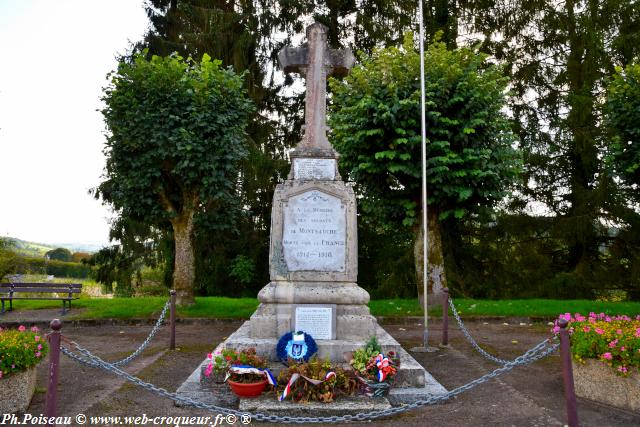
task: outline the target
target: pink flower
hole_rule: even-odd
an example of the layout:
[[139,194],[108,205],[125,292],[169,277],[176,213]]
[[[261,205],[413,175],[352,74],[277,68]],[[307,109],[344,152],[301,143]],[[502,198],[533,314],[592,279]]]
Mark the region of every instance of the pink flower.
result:
[[558,334],[560,330],[560,327],[556,325],[557,326],[554,326],[552,330],[554,334]]
[[604,333],[604,330],[600,328],[596,328],[595,331],[596,333],[601,335],[602,334]]
[[39,358],[40,356],[41,358],[41,352],[39,351],[35,353],[35,356]]
[[638,328],[637,328],[634,335],[636,335],[634,336],[640,338],[640,327]]
[[619,349],[623,352],[626,350],[625,346],[623,346]]
[[618,371],[626,374],[628,371],[628,369],[627,368],[623,366],[619,366],[617,369]]
[[617,329],[616,333],[619,335],[622,335],[623,333],[624,332],[620,329]]
[[41,337],[37,335],[35,337],[35,341],[39,341]]
[[618,342],[617,338],[616,340],[612,341],[607,345],[611,348],[617,347],[616,346]]
[[22,325],[20,325],[18,329],[20,332],[24,332],[26,329],[26,327]]
[[584,326],[583,329],[583,331],[587,333],[590,332],[591,328],[588,326]]
[[42,344],[38,344],[37,348],[38,350],[42,350],[43,347]]
[[31,329],[32,332],[39,332],[39,328],[37,326],[33,326]]
[[3,372],[4,371],[0,370],[0,380],[3,376]]
[[610,322],[612,321],[611,317],[607,316],[606,315],[605,320],[606,322]]
[[571,321],[572,319],[571,313],[566,313],[564,314],[560,314],[559,317],[561,319],[563,319],[567,321]]
[[207,357],[209,360],[213,359],[213,357],[212,353],[208,353],[207,356]]
[[206,377],[210,377],[212,373],[213,369],[213,365],[210,363],[209,363],[205,371],[205,375]]
[[214,351],[214,355],[218,356],[222,354],[222,350],[218,349]]
[[607,360],[611,360],[612,358],[612,354],[609,352],[607,352],[603,354],[602,357]]
[[13,369],[15,369],[15,364],[12,364],[11,367]]
[[586,320],[586,318],[578,313],[576,313],[575,316],[575,320],[579,322],[582,322]]

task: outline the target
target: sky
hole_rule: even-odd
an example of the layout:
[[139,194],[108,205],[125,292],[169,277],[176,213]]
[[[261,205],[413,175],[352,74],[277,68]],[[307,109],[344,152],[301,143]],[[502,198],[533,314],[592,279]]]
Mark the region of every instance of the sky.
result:
[[141,0],[0,0],[0,235],[42,243],[80,243],[107,244],[111,211],[87,193],[99,183],[105,161],[102,151],[104,142],[104,126],[100,112],[102,88],[107,84],[106,74],[117,67],[116,54],[125,52],[130,43],[141,39],[148,25]]

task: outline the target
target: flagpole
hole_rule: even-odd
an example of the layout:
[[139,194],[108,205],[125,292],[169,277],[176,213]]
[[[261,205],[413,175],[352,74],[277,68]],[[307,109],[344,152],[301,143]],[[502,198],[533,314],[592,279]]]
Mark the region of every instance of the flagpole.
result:
[[419,0],[419,34],[420,56],[420,77],[421,99],[421,134],[422,168],[422,214],[423,250],[423,299],[424,321],[424,331],[423,336],[424,346],[423,351],[434,351],[429,347],[428,340],[429,336],[428,331],[428,251],[427,196],[426,157],[426,124],[425,89],[424,44],[423,11],[423,1]]

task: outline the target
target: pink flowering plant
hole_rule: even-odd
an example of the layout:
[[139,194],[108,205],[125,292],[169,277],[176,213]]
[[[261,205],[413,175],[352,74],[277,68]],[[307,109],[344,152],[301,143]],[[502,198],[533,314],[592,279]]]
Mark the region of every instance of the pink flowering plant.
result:
[[[587,317],[578,313],[574,315],[566,313],[559,316],[560,319],[566,319],[569,323],[567,327],[571,335],[571,349],[574,360],[585,364],[585,359],[595,359],[611,367],[618,375],[626,376],[635,371],[640,371],[640,314],[634,318],[624,315],[610,316],[603,313],[597,314],[592,312]],[[560,329],[556,321],[552,332],[558,333]]]
[[48,345],[45,338],[35,326],[29,329],[24,326],[20,326],[17,330],[13,329],[4,329],[0,328],[0,379],[15,373],[21,372],[37,365],[46,355],[48,351]]

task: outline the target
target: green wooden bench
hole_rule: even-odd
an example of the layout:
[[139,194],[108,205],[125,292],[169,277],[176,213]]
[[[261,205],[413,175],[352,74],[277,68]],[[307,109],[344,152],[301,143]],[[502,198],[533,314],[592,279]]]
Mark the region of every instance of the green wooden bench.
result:
[[[13,300],[60,300],[63,304],[62,314],[65,314],[71,307],[71,301],[79,298],[82,288],[82,284],[72,283],[0,283],[0,299],[2,308],[0,314],[5,314],[5,301],[9,301],[9,310],[13,310]],[[32,294],[44,294],[42,293],[55,294],[59,294],[47,296]]]

